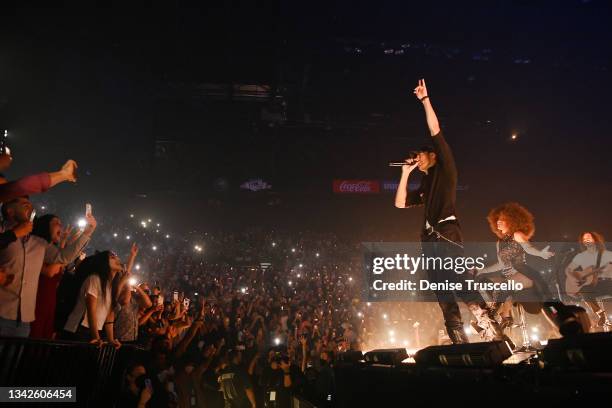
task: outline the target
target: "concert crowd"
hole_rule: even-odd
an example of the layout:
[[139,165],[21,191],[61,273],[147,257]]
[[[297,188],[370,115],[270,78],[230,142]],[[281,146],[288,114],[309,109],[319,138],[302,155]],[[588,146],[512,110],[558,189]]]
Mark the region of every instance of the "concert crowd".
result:
[[[347,241],[330,233],[273,231],[249,226],[240,231],[169,232],[164,221],[146,218],[139,214],[94,214],[91,204],[86,205],[84,217],[74,227],[44,206],[31,203],[29,195],[38,195],[60,183],[76,181],[77,163],[69,159],[58,171],[36,174],[0,184],[3,226],[0,240],[0,336],[88,342],[94,347],[132,347],[140,351],[129,363],[122,380],[119,407],[273,406],[289,407],[294,396],[302,396],[318,406],[334,405],[334,367],[340,352],[399,346],[413,351],[428,345],[450,343],[436,303],[395,302],[371,303],[362,301],[362,276],[359,240]],[[7,153],[0,157],[3,172],[10,166],[12,158]]]
[[[332,368],[339,352],[386,346],[417,347],[438,341],[438,329],[444,327],[434,304],[366,303],[360,299],[361,274],[358,242],[348,243],[329,233],[291,233],[250,228],[243,231],[190,232],[176,235],[161,230],[159,220],[141,219],[133,214],[96,215],[89,204],[77,227],[30,200],[61,182],[75,182],[77,162],[69,161],[57,172],[39,173],[0,185],[4,226],[0,246],[0,336],[90,342],[92,346],[137,347],[146,351],[131,361],[123,379],[120,407],[263,406],[291,406],[291,397],[301,395],[322,406],[333,403],[334,376]],[[9,167],[13,158],[6,154],[1,157],[4,172]],[[417,317],[429,323],[422,326]]]

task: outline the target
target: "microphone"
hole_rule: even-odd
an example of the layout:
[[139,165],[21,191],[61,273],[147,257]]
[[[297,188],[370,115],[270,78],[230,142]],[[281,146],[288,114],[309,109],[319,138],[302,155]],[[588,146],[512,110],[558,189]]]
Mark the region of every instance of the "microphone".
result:
[[417,161],[417,159],[408,159],[408,160],[401,162],[389,162],[388,165],[390,167],[401,167],[405,165],[412,165],[416,163]]

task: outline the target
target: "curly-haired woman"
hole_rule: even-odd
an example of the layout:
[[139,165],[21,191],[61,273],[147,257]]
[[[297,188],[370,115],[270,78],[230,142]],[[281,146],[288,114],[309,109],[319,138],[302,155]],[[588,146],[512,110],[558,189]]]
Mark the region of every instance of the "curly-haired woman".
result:
[[[554,301],[548,286],[539,273],[526,264],[526,254],[546,259],[550,258],[554,254],[548,250],[548,246],[541,250],[534,247],[529,241],[535,231],[534,217],[526,208],[519,204],[511,202],[503,204],[491,210],[487,218],[492,231],[498,238],[497,245],[497,254],[498,262],[478,271],[479,278],[482,279],[484,274],[491,275],[484,278],[496,282],[511,280],[522,285],[523,289],[518,293],[513,293],[513,300],[520,302],[526,311],[533,314],[543,312],[549,321],[564,335],[588,331],[588,327],[584,323],[585,314],[584,309],[573,306],[567,306],[558,301]],[[494,298],[495,305],[505,322],[510,322],[511,303],[506,303],[510,293],[495,293]]]

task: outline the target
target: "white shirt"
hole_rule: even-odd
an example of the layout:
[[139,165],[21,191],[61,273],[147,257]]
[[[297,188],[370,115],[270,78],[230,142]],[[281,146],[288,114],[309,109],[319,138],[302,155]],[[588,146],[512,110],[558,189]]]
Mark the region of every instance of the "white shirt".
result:
[[[587,250],[577,254],[574,258],[571,263],[577,267],[580,266],[583,270],[591,266],[595,267],[597,263],[598,251],[593,251]],[[612,262],[612,251],[604,250],[601,258],[600,267],[605,267],[608,263]],[[599,277],[608,278],[612,278],[612,268],[608,266],[602,273]]]
[[65,330],[74,333],[78,329],[79,323],[84,327],[89,328],[89,324],[86,312],[86,295],[90,295],[96,298],[96,322],[98,330],[102,330],[106,319],[111,310],[111,306],[112,290],[110,281],[107,285],[106,297],[102,297],[101,282],[99,276],[94,274],[85,279],[79,293],[75,307],[68,318],[65,326]]

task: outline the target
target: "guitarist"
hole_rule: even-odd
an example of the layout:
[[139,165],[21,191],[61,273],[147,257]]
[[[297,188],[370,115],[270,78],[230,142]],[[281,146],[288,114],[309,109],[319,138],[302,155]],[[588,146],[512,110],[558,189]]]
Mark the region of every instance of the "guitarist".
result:
[[581,233],[578,241],[582,251],[575,256],[566,269],[567,282],[568,293],[573,291],[568,288],[574,287],[575,294],[584,299],[591,309],[598,317],[596,324],[599,328],[610,324],[606,317],[606,313],[602,303],[597,301],[600,297],[612,297],[612,251],[606,250],[604,237],[600,234],[593,231]]

